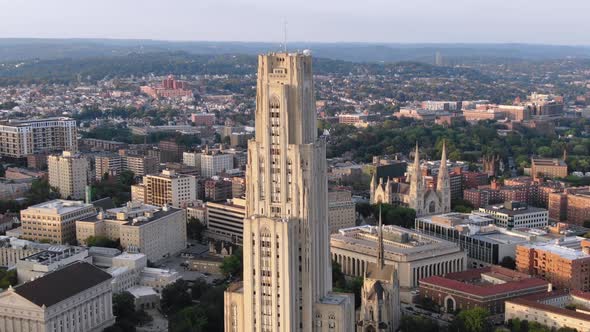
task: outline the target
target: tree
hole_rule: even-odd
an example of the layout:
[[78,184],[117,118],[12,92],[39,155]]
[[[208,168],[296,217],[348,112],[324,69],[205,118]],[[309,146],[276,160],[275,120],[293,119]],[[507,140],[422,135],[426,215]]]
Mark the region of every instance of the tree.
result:
[[88,247],[92,247],[96,246],[97,247],[118,248],[121,244],[117,241],[112,240],[104,236],[90,236],[86,239],[86,243]]
[[210,289],[210,285],[206,282],[206,280],[202,278],[197,278],[194,282],[191,288],[191,295],[194,300],[197,300],[206,293],[207,290]]
[[189,239],[200,241],[202,240],[202,232],[206,229],[205,225],[200,222],[200,220],[194,217],[191,217],[188,222],[187,225],[187,235]]
[[[381,210],[383,220],[383,224],[388,225],[395,225],[408,228],[412,228],[416,217],[416,213],[413,209],[405,207],[399,206],[394,206],[390,204],[381,204]],[[373,207],[373,214],[376,219],[380,218],[379,217],[379,204],[375,204]]]
[[404,332],[408,331],[411,332],[438,332],[440,329],[438,325],[433,321],[424,317],[408,315],[404,315],[406,316],[402,316],[400,324],[400,330]]
[[16,285],[18,280],[17,279],[16,270],[12,270],[8,271],[0,271],[0,289],[6,289],[10,286],[12,286]]
[[119,175],[119,181],[122,185],[129,186],[133,185],[135,182],[135,176],[133,172],[129,170],[123,170]]
[[243,249],[239,248],[234,251],[232,255],[225,257],[222,262],[220,268],[225,277],[230,277],[241,276],[243,268],[242,263],[242,250]]
[[167,286],[162,290],[161,305],[162,311],[167,314],[172,314],[178,312],[184,308],[190,306],[192,303],[191,295],[188,292],[188,285],[186,281],[180,279],[174,283]]
[[514,259],[512,257],[508,256],[504,256],[501,261],[500,264],[502,267],[514,270],[516,269],[516,263]]
[[115,325],[111,326],[107,331],[113,332],[124,331],[135,331],[137,325],[151,321],[153,319],[143,311],[136,311],[135,308],[134,296],[128,292],[123,292],[113,295],[113,313],[116,317]]
[[583,227],[588,228],[590,228],[590,220],[585,220],[583,223]]
[[451,325],[450,330],[460,332],[484,332],[491,331],[491,327],[488,321],[489,313],[486,309],[479,307],[474,307],[474,308],[461,311],[456,317]]
[[207,327],[208,319],[205,311],[203,307],[199,306],[192,306],[183,309],[177,313],[171,316],[169,323],[169,332],[201,332],[208,331]]
[[51,199],[59,198],[58,190],[56,188],[52,188],[49,184],[49,181],[46,179],[35,179],[31,184],[31,188],[26,196],[29,204],[36,204],[47,201]]
[[332,261],[332,276],[333,288],[336,290],[341,291],[345,291],[346,287],[346,280],[344,274],[342,273],[340,264],[336,261]]

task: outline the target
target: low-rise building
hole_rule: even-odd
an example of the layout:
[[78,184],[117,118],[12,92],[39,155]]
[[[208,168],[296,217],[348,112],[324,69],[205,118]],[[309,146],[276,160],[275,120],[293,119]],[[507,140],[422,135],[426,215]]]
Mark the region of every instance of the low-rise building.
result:
[[223,201],[232,198],[233,184],[232,182],[224,178],[215,177],[204,181],[204,199],[211,201]]
[[246,203],[245,199],[232,199],[224,203],[210,202],[206,202],[206,215],[207,236],[213,238],[228,241],[232,243],[241,244],[243,237],[243,229],[246,210]]
[[87,262],[76,262],[31,281],[7,290],[0,294],[0,331],[29,331],[33,332],[52,331],[73,331],[90,332],[101,331],[115,322],[112,307],[112,299],[111,276],[107,273]]
[[527,233],[496,226],[492,217],[482,213],[473,213],[469,214],[459,213],[447,213],[449,214],[436,215],[417,218],[415,222],[415,229],[422,233],[456,243],[468,254],[468,266],[474,268],[500,264],[504,257],[516,258],[516,246],[534,241],[547,241],[551,240],[536,233]]
[[460,272],[425,278],[420,280],[420,296],[431,300],[447,312],[454,312],[458,310],[465,310],[477,307],[486,309],[493,315],[502,315],[505,310],[505,301],[511,299],[533,294],[542,294],[551,290],[550,284],[542,279],[497,266],[491,266],[478,269],[473,269]]
[[58,246],[52,246],[44,250],[26,257],[21,258],[17,263],[16,266],[18,282],[21,283],[33,280],[69,264],[80,261],[84,261],[92,263],[92,259],[89,255],[88,250],[80,247]]
[[76,220],[84,218],[96,214],[95,207],[91,204],[84,203],[80,201],[56,200],[46,202],[31,206],[26,209],[21,211],[22,237],[24,239],[35,241],[48,241],[52,243],[66,244],[73,243],[76,239]]
[[147,267],[147,255],[139,253],[123,253],[112,258],[112,266],[105,270],[113,276],[112,284],[114,293],[119,293],[130,289],[134,287],[148,287],[159,293],[168,285],[173,283],[181,278],[178,272],[171,270]]
[[505,306],[505,321],[516,320],[538,323],[554,330],[558,330],[562,328],[567,328],[583,332],[590,332],[590,293],[586,293],[578,291],[572,291],[570,292],[554,292],[511,299],[506,301]]
[[509,229],[530,228],[542,228],[548,226],[548,210],[541,208],[531,207],[523,202],[509,201],[502,204],[487,206],[478,210],[481,212],[490,215],[495,220],[495,224]]
[[564,160],[557,159],[531,158],[531,175],[535,178],[540,177],[559,178],[563,178],[567,177],[568,173],[568,169],[567,165]]
[[135,252],[144,253],[150,261],[155,262],[175,254],[186,248],[186,214],[185,210],[167,206],[159,207],[138,202],[128,202],[126,206],[107,210],[91,217],[81,218],[76,221],[76,235],[78,243],[85,244],[89,236],[103,236],[113,240],[119,239],[123,250],[134,253]]
[[[435,275],[440,275],[452,272],[463,271],[467,263],[466,253],[456,244],[440,239],[397,226],[383,226],[385,264],[396,266],[401,287],[408,289],[417,287],[420,279]],[[362,277],[370,262],[376,262],[378,245],[378,227],[372,226],[360,226],[340,230],[337,234],[331,234],[330,244],[332,259],[340,265],[343,273],[350,276]]]

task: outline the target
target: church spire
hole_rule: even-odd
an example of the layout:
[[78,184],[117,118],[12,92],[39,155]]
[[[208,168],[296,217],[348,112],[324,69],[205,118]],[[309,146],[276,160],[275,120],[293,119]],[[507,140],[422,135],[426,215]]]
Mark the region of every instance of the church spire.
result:
[[379,206],[379,219],[378,240],[378,259],[377,257],[378,262],[377,262],[380,269],[384,269],[383,268],[385,264],[384,261],[384,257],[383,236],[383,231],[382,218],[381,203]]
[[441,162],[437,178],[437,191],[439,194],[441,206],[441,212],[446,213],[450,212],[450,178],[449,173],[447,167],[447,162],[446,141],[443,141],[442,153],[441,158]]
[[415,171],[420,169],[420,164],[419,149],[418,142],[416,142],[415,154],[414,165],[414,169]]

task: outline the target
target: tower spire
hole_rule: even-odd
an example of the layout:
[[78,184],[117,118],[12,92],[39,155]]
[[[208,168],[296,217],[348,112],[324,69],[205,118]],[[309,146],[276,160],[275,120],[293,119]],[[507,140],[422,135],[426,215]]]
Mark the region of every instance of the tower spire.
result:
[[441,159],[441,166],[443,162],[445,166],[446,169],[447,152],[446,154],[446,141],[447,140],[443,139],[443,143]]
[[381,204],[379,204],[379,220],[378,241],[378,265],[382,270],[384,266],[384,256],[383,235],[382,214],[381,208]]

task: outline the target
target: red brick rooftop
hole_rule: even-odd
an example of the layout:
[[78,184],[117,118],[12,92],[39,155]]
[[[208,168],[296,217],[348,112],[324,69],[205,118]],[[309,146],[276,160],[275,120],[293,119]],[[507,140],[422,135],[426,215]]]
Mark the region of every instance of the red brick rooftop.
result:
[[[548,287],[549,283],[541,279],[532,277],[528,275],[497,266],[488,267],[447,274],[443,276],[434,276],[422,279],[419,281],[421,285],[426,284],[445,288],[483,297],[503,294],[526,289],[542,287]],[[493,284],[489,283],[478,285],[470,283],[481,280],[481,274],[486,274],[505,281],[505,283],[499,284]]]

